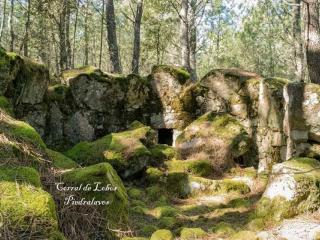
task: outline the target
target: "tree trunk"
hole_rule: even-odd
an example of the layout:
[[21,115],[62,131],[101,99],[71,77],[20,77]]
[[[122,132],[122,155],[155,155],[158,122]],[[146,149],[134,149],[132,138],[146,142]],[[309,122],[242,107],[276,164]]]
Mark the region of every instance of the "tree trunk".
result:
[[72,68],[76,67],[75,66],[75,55],[76,43],[76,39],[77,27],[78,21],[79,5],[79,0],[77,1],[76,12],[74,27],[73,42],[72,58]]
[[307,62],[308,70],[310,79],[312,83],[320,84],[320,37],[319,14],[319,5],[317,0],[304,0],[304,14],[306,42],[305,42]]
[[3,34],[6,15],[6,6],[7,2],[8,1],[4,0],[3,11],[2,15],[2,19],[0,27],[0,44],[2,39]]
[[105,15],[104,17],[105,11],[105,0],[103,0],[102,3],[102,8],[101,21],[100,38],[100,42],[99,59],[99,69],[101,69],[102,64],[102,60],[103,46],[103,42],[104,26],[104,21]]
[[180,26],[181,50],[181,63],[184,68],[186,68],[189,72],[190,68],[190,53],[189,38],[188,13],[189,5],[188,0],[182,0],[181,4],[180,15]]
[[113,0],[106,0],[106,6],[107,36],[107,40],[109,48],[109,52],[111,64],[111,72],[120,73],[122,72],[121,64],[120,62],[119,51],[117,41],[116,26],[114,9],[114,5]]
[[60,71],[64,70],[68,68],[68,56],[67,52],[66,35],[66,13],[67,1],[68,0],[64,0],[63,2],[62,11],[60,15],[59,24],[59,41],[60,59],[59,63],[60,67]]
[[140,49],[140,37],[141,23],[143,11],[143,0],[138,0],[137,3],[137,7],[135,16],[134,29],[134,40],[133,49],[132,68],[132,72],[136,74],[139,74],[139,69]]
[[72,64],[71,61],[72,52],[70,40],[70,21],[71,13],[70,6],[69,2],[67,2],[66,9],[66,23],[65,21],[66,27],[66,37],[67,55],[67,68],[70,68],[71,64]]
[[85,17],[84,22],[84,36],[85,44],[84,53],[85,57],[84,61],[84,65],[89,65],[89,44],[88,27],[88,14],[89,0],[87,0]]
[[196,60],[197,40],[197,36],[196,17],[196,13],[197,9],[196,5],[197,1],[196,0],[192,0],[191,3],[191,7],[190,30],[190,68],[191,80],[196,81],[197,79],[197,75],[196,64],[197,64]]
[[14,50],[14,44],[15,36],[13,26],[13,20],[14,8],[14,4],[15,6],[14,0],[11,0],[11,4],[10,17],[10,38],[11,36],[10,43],[10,51],[13,52]]
[[301,0],[294,0],[294,5],[295,3],[293,17],[294,17],[293,22],[293,37],[295,45],[294,52],[295,66],[295,70],[296,80],[299,82],[303,81],[304,77],[304,61],[303,44],[302,39],[301,18]]
[[29,55],[29,46],[28,48],[29,42],[29,38],[30,22],[31,6],[31,0],[28,0],[27,18],[27,20],[25,26],[25,34],[24,38],[23,43],[24,56],[28,57]]

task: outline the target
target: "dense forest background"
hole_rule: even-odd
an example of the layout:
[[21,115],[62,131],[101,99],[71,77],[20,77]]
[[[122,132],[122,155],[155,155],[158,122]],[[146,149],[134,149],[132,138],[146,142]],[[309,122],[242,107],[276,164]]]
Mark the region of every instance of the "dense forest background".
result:
[[239,67],[256,72],[264,76],[278,76],[292,79],[317,82],[320,76],[318,68],[320,51],[319,40],[319,8],[317,0],[163,0],[58,0],[0,0],[0,44],[6,49],[45,63],[50,69],[52,73],[59,74],[62,70],[91,64],[108,72],[147,74],[153,65],[162,64],[182,65],[190,71],[194,79],[200,78],[213,68]]

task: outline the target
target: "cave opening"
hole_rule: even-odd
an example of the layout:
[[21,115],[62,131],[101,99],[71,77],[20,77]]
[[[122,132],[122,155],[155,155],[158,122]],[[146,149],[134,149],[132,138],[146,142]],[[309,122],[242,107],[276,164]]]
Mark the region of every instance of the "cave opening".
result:
[[158,129],[158,143],[161,144],[168,144],[166,145],[172,146],[173,144],[173,129],[169,129],[161,128],[163,129]]

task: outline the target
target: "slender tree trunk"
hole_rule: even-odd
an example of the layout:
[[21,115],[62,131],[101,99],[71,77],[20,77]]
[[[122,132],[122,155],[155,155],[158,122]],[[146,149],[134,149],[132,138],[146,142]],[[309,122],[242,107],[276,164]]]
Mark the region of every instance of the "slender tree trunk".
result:
[[190,68],[190,53],[189,36],[188,15],[189,3],[188,1],[190,0],[182,0],[181,4],[180,15],[181,20],[180,21],[180,27],[181,33],[180,31],[181,45],[181,62],[182,66],[188,70],[189,72]]
[[132,68],[132,72],[136,74],[139,74],[139,70],[140,50],[140,37],[141,23],[143,11],[143,0],[138,0],[137,3],[137,7],[135,16],[134,29],[134,40],[133,49]]
[[190,68],[191,80],[196,81],[197,79],[197,63],[196,59],[197,43],[197,36],[196,17],[196,13],[197,9],[196,5],[197,1],[196,0],[192,0],[191,3],[191,7],[190,30]]
[[70,20],[71,14],[70,5],[68,1],[67,0],[66,11],[66,20],[65,25],[66,23],[66,37],[67,55],[67,68],[70,68],[71,64],[72,64],[71,61],[72,52],[70,40]]
[[114,9],[114,5],[113,0],[106,0],[106,11],[107,31],[107,39],[109,48],[109,52],[111,64],[111,72],[121,73],[122,71],[119,54],[119,50],[117,41],[116,26]]
[[99,69],[101,69],[102,63],[103,44],[104,27],[105,10],[105,0],[103,0],[102,3],[102,10],[101,21],[100,38],[100,42],[99,59]]
[[84,53],[85,57],[84,61],[84,65],[89,65],[89,44],[88,27],[88,14],[89,14],[88,12],[89,0],[87,0],[85,17],[84,22],[84,30],[85,46]]
[[296,80],[300,82],[303,81],[304,77],[304,60],[303,45],[302,38],[301,17],[301,0],[294,0],[294,5],[295,3],[294,9],[293,18],[293,37],[295,45],[294,52],[295,66],[295,70]]
[[157,59],[157,65],[161,64],[160,63],[160,38],[161,28],[161,24],[159,24],[157,31],[156,45]]
[[29,55],[29,38],[30,22],[31,6],[31,0],[28,0],[27,18],[27,20],[25,26],[25,34],[24,38],[23,43],[24,56],[28,57]]
[[0,44],[3,36],[3,33],[5,25],[6,17],[6,8],[7,2],[8,1],[4,0],[3,11],[2,15],[2,19],[0,27]]
[[78,21],[79,5],[79,0],[77,1],[76,12],[76,13],[74,25],[73,43],[72,58],[72,68],[76,67],[75,66],[75,55],[76,43],[76,39],[77,27]]
[[304,14],[306,42],[305,42],[307,61],[308,70],[310,79],[312,83],[320,84],[320,35],[319,12],[319,5],[317,0],[304,0]]
[[15,3],[14,0],[11,0],[10,16],[10,35],[11,39],[10,40],[10,51],[13,52],[14,50],[14,43],[15,37],[13,25],[13,21],[14,7]]
[[60,67],[60,71],[64,70],[68,68],[68,57],[66,39],[66,23],[67,3],[68,5],[67,0],[63,0],[63,4],[62,9],[60,16],[59,23],[59,41],[60,55],[60,59],[59,63]]

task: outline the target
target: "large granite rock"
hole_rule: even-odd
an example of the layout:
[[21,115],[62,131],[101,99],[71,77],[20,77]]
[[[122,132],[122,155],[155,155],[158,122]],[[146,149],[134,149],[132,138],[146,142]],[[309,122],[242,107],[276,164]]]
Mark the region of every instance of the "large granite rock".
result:
[[277,164],[273,166],[268,185],[262,197],[257,206],[257,216],[259,217],[280,220],[283,218],[288,218],[298,214],[310,211],[316,211],[320,206],[319,202],[320,186],[319,188],[320,172],[320,162],[314,159],[308,158],[294,158],[285,162]]
[[217,171],[221,171],[232,166],[234,164],[234,160],[241,157],[248,152],[249,146],[251,141],[249,136],[240,122],[229,114],[219,114],[211,112],[202,116],[188,126],[177,139],[176,147],[178,151],[183,159],[189,159],[210,160],[211,163]]

